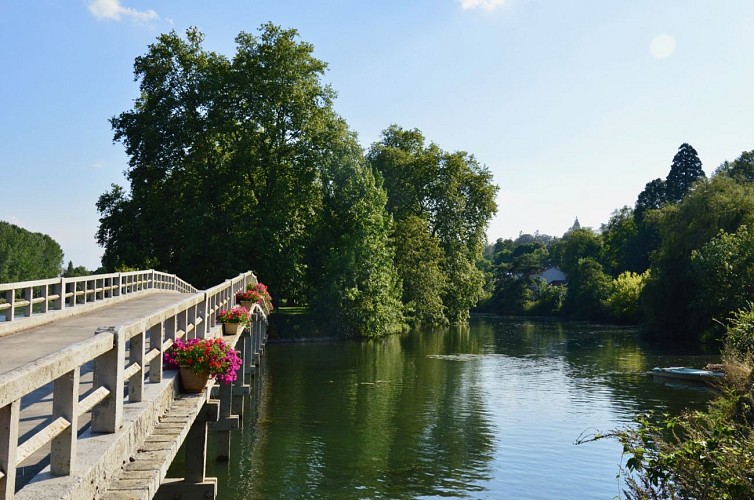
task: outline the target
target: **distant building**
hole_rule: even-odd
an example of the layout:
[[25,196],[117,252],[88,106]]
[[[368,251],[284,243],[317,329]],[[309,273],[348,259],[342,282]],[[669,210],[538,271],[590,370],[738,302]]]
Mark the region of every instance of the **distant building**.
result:
[[546,281],[550,285],[556,285],[558,286],[566,284],[566,276],[559,268],[555,267],[551,267],[546,269],[540,274],[539,278]]

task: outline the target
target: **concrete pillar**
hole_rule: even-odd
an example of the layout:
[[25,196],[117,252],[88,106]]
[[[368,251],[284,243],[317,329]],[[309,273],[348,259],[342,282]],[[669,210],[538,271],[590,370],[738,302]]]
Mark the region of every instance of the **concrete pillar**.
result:
[[16,456],[19,433],[19,428],[20,400],[16,400],[0,409],[0,470],[4,474],[0,481],[0,500],[12,499],[14,495],[16,476]]
[[78,367],[63,375],[54,381],[53,398],[53,419],[61,417],[70,422],[70,426],[52,440],[51,445],[50,465],[52,475],[70,475],[75,467],[76,448],[78,425],[79,383],[80,371]]
[[129,356],[129,364],[138,363],[141,368],[128,379],[128,394],[129,402],[139,402],[143,400],[144,380],[144,368],[145,342],[146,332],[141,332],[130,339]]
[[94,407],[92,411],[91,428],[92,432],[114,433],[122,426],[125,353],[125,339],[120,331],[116,331],[114,327],[99,328],[95,334],[110,333],[114,334],[114,348],[96,358],[94,362],[94,388],[105,387],[111,392],[104,400]]
[[151,360],[149,366],[149,381],[153,383],[157,383],[162,381],[163,371],[163,323],[161,322],[156,325],[152,326],[149,331],[150,343],[150,349],[159,349],[159,355]]
[[[220,405],[219,412],[219,422],[224,425],[229,421],[232,414],[232,397],[233,389],[231,383],[220,383],[219,392]],[[230,449],[231,441],[230,430],[222,429],[218,429],[215,434],[217,442],[216,459],[219,461],[228,461],[230,457]]]

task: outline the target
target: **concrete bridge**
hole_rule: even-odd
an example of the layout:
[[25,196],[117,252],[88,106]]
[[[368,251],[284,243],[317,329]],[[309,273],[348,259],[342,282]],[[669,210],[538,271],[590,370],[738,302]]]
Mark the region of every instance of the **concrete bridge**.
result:
[[[41,498],[82,499],[216,498],[216,479],[205,477],[207,454],[207,428],[213,426],[218,442],[217,459],[230,458],[230,431],[238,428],[247,397],[251,395],[249,382],[258,368],[265,341],[268,310],[257,303],[252,308],[252,323],[237,335],[223,335],[222,325],[216,321],[217,311],[233,307],[235,294],[257,279],[250,271],[201,292],[174,275],[151,270],[0,284],[0,500]],[[243,361],[235,382],[224,385],[211,380],[200,394],[181,394],[177,371],[163,369],[163,352],[179,338],[210,338],[220,336],[239,351]],[[186,450],[184,478],[166,478],[167,470],[182,444]]]

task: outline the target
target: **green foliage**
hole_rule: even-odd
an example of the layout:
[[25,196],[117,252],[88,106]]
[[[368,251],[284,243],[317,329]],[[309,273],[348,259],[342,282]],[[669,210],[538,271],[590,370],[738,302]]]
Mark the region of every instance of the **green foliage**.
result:
[[602,228],[602,239],[603,243],[601,260],[605,266],[614,276],[625,271],[630,271],[640,273],[645,271],[649,266],[649,250],[644,243],[642,231],[643,225],[637,223],[634,212],[630,207],[625,206],[619,210],[615,210],[607,223]]
[[[394,125],[383,132],[381,141],[372,145],[367,155],[368,164],[383,178],[388,197],[388,210],[399,224],[411,217],[417,217],[426,222],[423,236],[413,235],[421,241],[436,240],[443,253],[439,268],[445,276],[446,287],[442,292],[443,321],[462,322],[468,318],[469,311],[485,294],[485,276],[480,268],[487,224],[496,210],[495,197],[497,190],[489,170],[479,164],[474,157],[464,152],[445,152],[434,144],[426,145],[423,135],[417,130],[406,130]],[[405,247],[413,242],[396,238],[393,243],[398,255],[411,252]],[[398,264],[403,282],[410,282],[413,278],[406,273],[412,272],[406,265]],[[421,292],[430,294],[420,300],[434,304],[435,289],[424,287]],[[432,317],[437,319],[436,307]]]
[[658,178],[647,183],[644,189],[638,196],[635,208],[635,215],[639,224],[643,219],[645,214],[650,210],[658,209],[667,203],[667,189],[664,181]]
[[595,234],[590,228],[580,228],[568,231],[562,238],[551,246],[550,251],[554,261],[558,266],[566,275],[570,284],[571,278],[571,274],[575,272],[581,259],[588,258],[597,261],[599,260],[602,252],[602,241],[599,235]]
[[322,81],[327,64],[313,57],[313,45],[300,41],[297,32],[267,23],[256,34],[240,33],[236,38],[236,52],[231,59],[202,48],[203,35],[191,28],[183,39],[174,32],[160,36],[135,63],[135,74],[142,91],[133,108],[111,119],[116,139],[125,145],[129,158],[130,193],[117,185],[100,197],[97,207],[101,217],[97,240],[105,249],[103,264],[108,270],[128,266],[170,270],[202,288],[253,267],[288,304],[308,304],[340,334],[377,336],[403,329],[401,286],[395,271],[389,239],[392,229],[384,192],[363,163],[363,153],[344,121],[333,110],[334,91]]
[[619,323],[638,324],[641,319],[640,297],[644,284],[650,273],[648,269],[642,274],[626,271],[620,274],[617,278],[613,280],[612,291],[607,300],[608,311],[611,318]]
[[[747,183],[741,184],[728,177],[718,175],[709,180],[700,180],[679,204],[671,204],[651,213],[650,217],[658,229],[662,244],[653,257],[652,273],[645,286],[642,297],[643,307],[647,315],[649,329],[657,335],[694,337],[710,326],[711,318],[693,310],[693,306],[707,299],[701,290],[709,290],[712,285],[705,285],[704,281],[708,278],[704,272],[694,271],[691,262],[693,250],[699,250],[721,231],[733,234],[743,223],[750,227],[754,220],[754,185]],[[712,246],[705,253],[714,253]],[[714,274],[709,277],[714,280]]]
[[694,282],[698,284],[697,293],[691,304],[691,308],[697,317],[696,323],[709,329],[716,324],[718,330],[721,324],[732,312],[745,307],[754,297],[754,231],[749,229],[747,225],[742,225],[732,234],[722,231],[699,249],[692,250],[691,263]]
[[63,252],[59,244],[49,236],[41,233],[34,233],[4,221],[0,221],[0,283],[4,283],[35,280],[55,277],[60,274],[63,258]]
[[742,360],[750,364],[754,364],[754,303],[750,302],[747,306],[736,311],[732,314],[728,324],[726,340],[726,347],[731,355],[738,360]]
[[564,303],[564,312],[573,318],[603,320],[607,317],[607,302],[612,290],[612,280],[604,271],[602,265],[591,257],[581,258],[568,276],[568,291]]
[[411,215],[395,223],[392,241],[401,243],[400,250],[396,251],[395,260],[396,269],[403,282],[402,295],[406,319],[412,324],[442,325],[449,323],[444,314],[442,295],[446,287],[446,276],[442,270],[444,255],[437,239],[428,232],[427,221],[417,216]]
[[687,143],[683,143],[674,157],[667,177],[665,181],[666,193],[666,198],[668,202],[678,202],[682,200],[690,190],[692,186],[697,180],[706,178],[702,168],[702,164],[695,149]]
[[321,80],[327,65],[312,56],[313,46],[298,40],[297,32],[268,24],[261,26],[259,36],[241,32],[236,39],[237,51],[232,60],[202,48],[203,36],[195,29],[188,30],[184,40],[174,32],[160,36],[144,56],[136,58],[135,74],[142,91],[133,108],[112,119],[115,139],[124,143],[129,157],[130,194],[117,186],[101,196],[97,206],[101,215],[98,241],[105,249],[103,264],[111,270],[120,264],[169,270],[202,287],[252,267],[270,280],[270,285],[286,298],[301,299],[305,289],[306,253],[321,204],[320,169],[346,130],[332,108],[333,90]]
[[727,176],[736,180],[739,182],[754,182],[754,150],[742,152],[741,155],[732,162],[725,161],[717,170],[716,174]]
[[[315,238],[316,253],[319,259],[311,268],[312,276],[316,276],[312,292],[316,294],[313,311],[328,323],[330,331],[340,335],[377,337],[402,331],[404,327],[401,298],[401,283],[393,263],[394,255],[389,238],[393,223],[385,210],[386,197],[384,191],[378,186],[370,169],[362,165],[358,155],[342,156],[331,164],[325,174],[323,197],[324,210],[318,234]],[[358,151],[354,139],[352,151]]]
[[87,276],[93,273],[87,269],[83,266],[75,266],[74,268],[72,261],[69,261],[68,265],[64,271],[63,270],[62,276],[67,278],[74,277]]
[[533,292],[534,296],[533,300],[526,306],[526,313],[531,315],[544,316],[557,316],[561,314],[568,290],[566,286],[548,284],[543,280],[541,280],[537,287]]

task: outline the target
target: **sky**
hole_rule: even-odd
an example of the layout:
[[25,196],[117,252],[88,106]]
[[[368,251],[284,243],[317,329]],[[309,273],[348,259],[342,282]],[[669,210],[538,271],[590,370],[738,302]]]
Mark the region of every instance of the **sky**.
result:
[[492,172],[499,190],[498,212],[488,227],[488,241],[537,232],[560,237],[578,217],[581,225],[597,229],[620,207],[633,204],[648,181],[666,176],[678,147],[686,141],[696,149],[708,176],[723,162],[754,148],[754,4],[749,0],[635,0],[627,3],[598,0],[288,0],[225,0],[219,3],[195,0],[3,0],[0,11],[0,219],[53,237],[63,247],[66,261],[96,269],[103,251],[94,240],[98,225],[97,200],[113,183],[129,187],[123,175],[129,161],[121,143],[114,143],[109,118],[131,108],[139,90],[133,76],[133,62],[159,34],[195,26],[205,34],[205,48],[230,56],[235,52],[234,38],[241,31],[253,33],[266,21],[298,30],[301,40],[315,45],[314,55],[330,65],[324,78],[339,93],[334,105],[367,149],[390,124],[417,129],[446,151],[468,151]]

